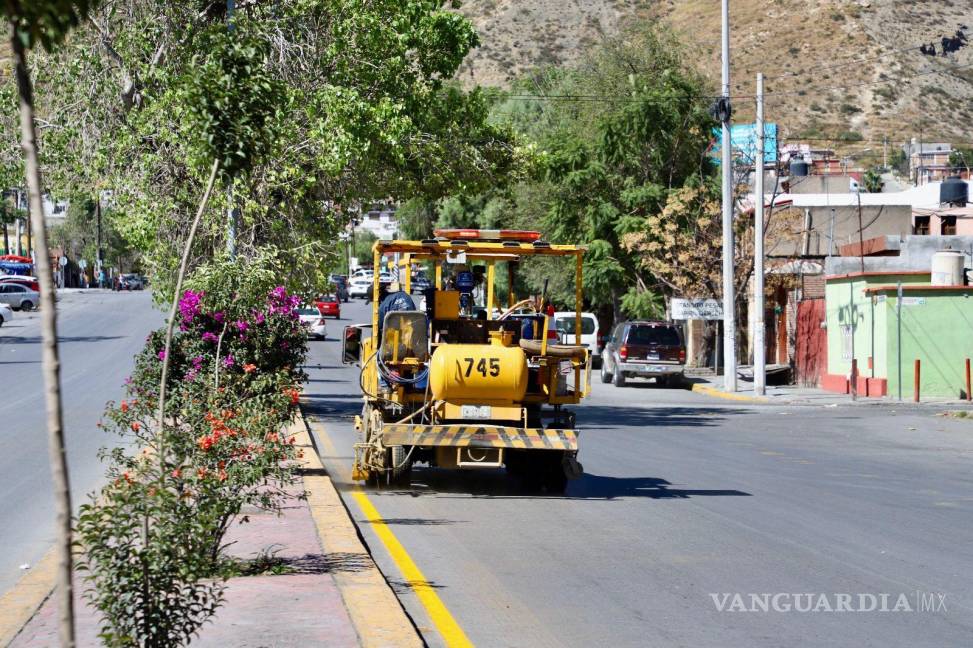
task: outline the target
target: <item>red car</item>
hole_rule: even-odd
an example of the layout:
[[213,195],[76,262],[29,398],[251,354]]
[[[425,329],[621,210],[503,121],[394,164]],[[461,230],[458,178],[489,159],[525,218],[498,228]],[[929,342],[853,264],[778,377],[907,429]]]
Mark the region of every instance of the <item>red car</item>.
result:
[[40,292],[39,283],[37,278],[28,276],[9,275],[7,276],[0,277],[0,283],[4,283],[8,282],[22,285],[36,292]]
[[326,295],[316,300],[316,306],[324,317],[332,316],[340,320],[340,303],[338,299],[335,295]]

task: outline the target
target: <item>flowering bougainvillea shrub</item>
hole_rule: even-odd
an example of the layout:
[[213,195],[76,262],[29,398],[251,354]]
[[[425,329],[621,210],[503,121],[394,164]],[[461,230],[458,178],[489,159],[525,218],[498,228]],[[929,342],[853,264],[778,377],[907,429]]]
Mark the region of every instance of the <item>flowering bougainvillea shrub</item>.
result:
[[298,453],[284,429],[295,414],[304,377],[300,369],[306,353],[306,335],[295,310],[301,299],[272,284],[272,275],[242,276],[236,263],[202,270],[194,285],[180,296],[168,375],[164,424],[159,426],[158,397],[165,351],[163,330],[150,334],[126,385],[126,399],[109,405],[101,426],[122,435],[130,442],[103,455],[108,463],[108,485],[81,510],[77,526],[89,588],[88,596],[103,614],[102,639],[109,645],[185,645],[223,599],[218,569],[225,530],[241,517],[244,505],[276,510],[288,496]]

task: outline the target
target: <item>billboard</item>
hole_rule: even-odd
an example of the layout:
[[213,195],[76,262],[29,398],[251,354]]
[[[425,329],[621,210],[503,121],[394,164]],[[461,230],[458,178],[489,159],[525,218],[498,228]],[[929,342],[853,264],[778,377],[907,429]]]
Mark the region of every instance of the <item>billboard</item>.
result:
[[[756,159],[757,140],[756,124],[736,124],[730,126],[730,135],[734,158],[752,164]],[[778,134],[777,123],[764,123],[764,156],[765,162],[777,162],[777,138]],[[718,127],[713,129],[713,134],[715,142],[711,150],[719,163],[721,153],[722,129]]]

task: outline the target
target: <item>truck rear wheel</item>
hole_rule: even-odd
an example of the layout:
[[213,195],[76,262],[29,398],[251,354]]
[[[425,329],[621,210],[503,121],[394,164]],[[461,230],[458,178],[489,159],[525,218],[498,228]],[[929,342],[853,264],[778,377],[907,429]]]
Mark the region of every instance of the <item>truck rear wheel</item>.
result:
[[411,479],[412,459],[406,447],[402,446],[393,446],[386,449],[386,464],[387,470],[386,477],[386,481],[389,486],[407,486],[411,485]]

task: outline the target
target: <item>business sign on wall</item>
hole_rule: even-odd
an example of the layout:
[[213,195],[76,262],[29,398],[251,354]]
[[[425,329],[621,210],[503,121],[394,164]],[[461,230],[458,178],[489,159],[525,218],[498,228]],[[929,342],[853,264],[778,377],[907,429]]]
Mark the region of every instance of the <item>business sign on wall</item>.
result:
[[691,319],[710,320],[723,320],[723,309],[721,300],[711,299],[696,299],[674,298],[671,301],[671,319],[676,320],[687,320]]

